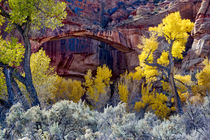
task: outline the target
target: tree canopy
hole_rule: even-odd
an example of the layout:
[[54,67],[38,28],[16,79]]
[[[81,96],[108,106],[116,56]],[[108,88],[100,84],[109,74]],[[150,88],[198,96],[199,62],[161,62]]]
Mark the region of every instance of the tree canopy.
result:
[[[182,111],[181,103],[179,94],[178,93],[176,85],[175,80],[182,83],[183,85],[188,86],[179,80],[180,76],[175,76],[175,74],[174,69],[175,71],[174,60],[175,58],[182,59],[183,57],[183,53],[185,50],[185,45],[189,36],[189,34],[193,28],[194,27],[194,23],[193,23],[188,19],[182,19],[180,14],[179,12],[175,12],[170,14],[166,16],[158,26],[149,28],[150,33],[150,38],[143,38],[142,43],[143,44],[138,46],[143,50],[141,54],[139,55],[140,67],[144,70],[144,74],[147,81],[148,82],[157,81],[155,80],[162,79],[163,81],[163,85],[166,85],[166,83],[169,83],[170,90],[173,94],[175,99],[175,103],[177,107],[178,112],[181,113]],[[159,48],[161,47],[159,43],[158,42],[158,38],[162,38],[167,42],[165,47]],[[159,58],[155,59],[154,60],[155,52],[159,51],[161,53],[160,54]],[[179,79],[175,79],[175,77],[178,77]]]
[[[7,83],[8,95],[10,90],[10,95],[12,95],[14,90],[12,85],[12,81],[15,82],[10,76],[14,77],[24,84],[29,94],[32,106],[40,104],[35,87],[34,88],[33,82],[30,64],[31,54],[30,31],[43,29],[48,28],[54,30],[55,28],[63,25],[62,22],[65,18],[67,14],[66,10],[66,3],[55,0],[0,0],[1,4],[0,9],[0,25],[6,25],[5,30],[9,32],[13,30],[18,31],[21,37],[23,44],[18,43],[17,39],[14,39],[10,33],[11,39],[6,41],[1,37],[0,50],[0,56],[1,54],[0,63],[2,68],[3,66],[6,74],[6,70],[8,74],[7,77],[4,73]],[[14,66],[19,66],[21,61],[23,61],[23,74],[17,70],[14,72]]]

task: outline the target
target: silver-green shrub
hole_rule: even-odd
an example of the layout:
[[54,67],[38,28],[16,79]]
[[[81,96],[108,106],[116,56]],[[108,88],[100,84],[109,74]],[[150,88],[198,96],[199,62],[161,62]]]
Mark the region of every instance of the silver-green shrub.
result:
[[19,139],[26,140],[69,140],[73,139],[82,140],[116,140],[120,139],[139,140],[166,140],[175,139],[186,140],[201,139],[207,140],[210,136],[210,105],[207,97],[204,104],[200,105],[196,105],[188,104],[185,108],[185,113],[181,116],[175,115],[166,120],[161,120],[154,114],[149,112],[145,114],[143,118],[139,120],[137,116],[133,113],[128,113],[126,110],[126,104],[119,103],[118,105],[114,107],[110,106],[105,108],[103,112],[99,112],[92,110],[82,102],[76,103],[64,100],[53,105],[50,109],[46,110],[39,107],[33,107],[26,111],[22,108],[21,104],[18,103],[12,107],[7,115],[6,122],[7,126],[3,128],[0,128],[0,140],[15,140]]
[[180,117],[178,116],[172,116],[169,120],[165,120],[161,123],[160,124],[153,127],[152,132],[151,132],[154,138],[162,140],[178,139],[182,140],[181,139],[183,140],[185,138],[181,134],[185,132],[185,126],[180,123]]
[[96,128],[96,116],[97,116],[95,111],[91,111],[84,103],[84,102],[75,103],[68,101],[62,101],[58,103],[57,103],[48,111],[47,111],[49,123],[48,121],[49,126],[49,132],[57,139],[74,139],[79,136],[85,134],[85,132],[86,128],[90,128],[93,130],[97,129]]
[[130,113],[126,112],[126,106],[127,105],[119,103],[116,107],[111,107],[111,106],[104,109],[104,112],[99,115],[97,123],[97,127],[100,133],[111,136],[110,137],[110,139],[120,138],[125,139],[136,137],[137,133],[135,129],[135,126],[137,122],[136,118],[134,113]]
[[204,102],[203,104],[195,105],[190,104],[186,106],[186,110],[184,114],[184,115],[181,116],[181,123],[185,126],[186,130],[186,134],[189,136],[192,136],[192,138],[202,139],[206,139],[210,138],[210,99],[207,95],[207,97],[205,97]]
[[75,103],[68,101],[61,101],[52,106],[52,108],[48,110],[41,110],[38,106],[31,108],[25,112],[22,107],[19,103],[13,106],[10,110],[6,118],[7,126],[3,131],[5,131],[4,135],[4,139],[21,139],[26,137],[32,140],[34,139],[38,140],[49,139],[61,140],[59,139],[75,139],[79,136],[85,134],[85,128],[89,128],[93,130],[96,129],[96,121],[95,117],[97,116],[95,111],[91,111],[83,102]]

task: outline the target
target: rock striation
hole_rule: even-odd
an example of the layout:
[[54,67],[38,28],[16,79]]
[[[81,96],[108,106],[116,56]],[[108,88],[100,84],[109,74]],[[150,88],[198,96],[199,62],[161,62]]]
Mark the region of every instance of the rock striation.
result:
[[[86,73],[88,69],[96,70],[97,66],[104,64],[106,64],[113,70],[114,76],[117,76],[126,70],[131,71],[138,65],[138,54],[141,50],[136,47],[140,43],[140,39],[143,35],[147,35],[147,31],[148,27],[155,26],[161,23],[161,19],[171,12],[180,11],[183,18],[187,18],[193,21],[196,19],[196,24],[202,21],[197,19],[199,19],[208,17],[208,10],[200,11],[200,6],[204,9],[209,9],[204,6],[209,0],[204,0],[201,6],[201,0],[177,0],[165,1],[157,3],[157,1],[127,0],[64,0],[68,5],[67,10],[68,14],[67,19],[63,21],[64,26],[53,31],[47,29],[43,29],[38,32],[32,32],[31,40],[33,49],[34,52],[42,48],[46,51],[47,55],[52,59],[52,65],[56,67],[58,74],[62,76],[77,77],[81,77]],[[210,26],[202,23],[202,26],[196,26],[196,32],[192,35],[195,39],[194,43],[196,47],[196,40],[200,39],[198,34]],[[190,61],[191,57],[189,59],[185,59],[185,62]],[[183,68],[187,67],[185,64]],[[200,15],[196,14],[200,12]],[[205,34],[209,35],[209,32]]]
[[182,66],[182,69],[187,71],[194,72],[197,70],[200,70],[203,66],[201,62],[206,58],[208,57],[210,60],[210,0],[203,0],[202,2],[199,10],[196,17],[194,30],[192,31],[192,35],[194,39],[194,41],[192,45],[192,47],[188,52],[187,56],[184,58]]

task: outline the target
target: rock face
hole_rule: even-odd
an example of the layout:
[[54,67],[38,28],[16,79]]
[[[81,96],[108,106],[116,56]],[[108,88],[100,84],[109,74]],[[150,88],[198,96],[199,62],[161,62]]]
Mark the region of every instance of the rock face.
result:
[[[52,60],[52,65],[56,66],[56,70],[60,76],[82,77],[88,69],[96,70],[97,66],[104,64],[106,64],[113,70],[114,76],[116,76],[122,73],[127,69],[129,71],[133,70],[138,64],[138,53],[141,51],[136,47],[140,43],[140,39],[143,35],[147,35],[147,31],[148,27],[157,25],[161,23],[161,19],[171,12],[180,11],[183,18],[187,18],[197,22],[197,21],[201,16],[196,15],[200,7],[201,0],[176,0],[161,2],[157,4],[151,1],[133,0],[65,0],[68,5],[67,10],[68,14],[67,19],[63,21],[64,26],[53,31],[44,29],[39,32],[32,32],[31,40],[34,52],[41,48],[43,48]],[[201,26],[205,29],[208,26],[210,25]]]
[[87,38],[81,37],[77,38],[70,38],[65,39],[48,41],[42,45],[43,49],[45,50],[47,55],[51,57],[51,62],[56,68],[57,73],[60,75],[73,78],[83,78],[88,69],[95,70],[96,70],[99,65],[105,64],[110,68],[113,70],[113,75],[116,76],[120,73],[125,72],[123,71],[127,68],[126,65],[126,54],[122,53],[116,49],[104,43],[99,42],[99,41]]
[[208,57],[210,60],[210,0],[203,0],[199,10],[196,17],[194,30],[192,31],[192,35],[194,39],[194,41],[192,47],[188,52],[187,56],[184,58],[182,66],[182,69],[188,71],[194,72],[194,70],[200,70],[202,67],[202,63],[201,63],[204,59]]

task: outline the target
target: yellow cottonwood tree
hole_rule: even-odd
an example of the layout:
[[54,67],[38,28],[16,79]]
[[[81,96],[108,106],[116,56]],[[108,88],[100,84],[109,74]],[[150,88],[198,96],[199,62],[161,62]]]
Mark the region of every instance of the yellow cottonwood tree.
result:
[[54,99],[54,97],[52,91],[56,90],[55,89],[54,84],[56,81],[58,77],[58,76],[55,72],[54,67],[50,67],[50,63],[51,59],[48,57],[43,49],[42,49],[35,53],[34,53],[31,55],[30,64],[32,75],[32,79],[35,87],[37,91],[37,94],[42,105],[47,104],[48,104],[48,100],[50,100]]
[[[49,100],[52,100],[54,97],[52,93],[53,89],[54,91],[54,86],[53,84],[55,83],[58,76],[55,72],[54,67],[50,67],[50,58],[48,57],[43,49],[40,49],[38,52],[34,53],[31,55],[30,64],[32,75],[32,77],[33,83],[35,87],[41,104],[43,105],[47,105]],[[28,101],[30,101],[25,85],[18,81],[18,84],[20,88],[24,95],[25,95],[28,97]],[[24,73],[21,75],[24,76]]]
[[[207,96],[209,96],[210,88],[210,61],[208,58],[204,60],[203,63],[204,66],[202,70],[196,74],[197,83],[192,85],[192,91],[193,95],[190,99],[190,102],[193,103],[202,103],[204,101],[204,97]],[[185,84],[187,82],[183,80],[182,80]]]
[[158,116],[162,118],[167,118],[171,111],[174,111],[174,107],[171,108],[167,107],[166,102],[169,102],[168,97],[162,93],[158,93],[154,90],[152,90],[152,84],[151,84],[147,81],[146,80],[147,84],[145,84],[143,79],[145,78],[144,73],[138,66],[138,71],[136,68],[136,72],[132,73],[134,72],[127,73],[127,72],[121,76],[120,80],[118,84],[118,93],[121,101],[127,104],[128,109],[129,111],[133,110],[138,112],[140,111],[144,111],[141,113],[145,113],[147,111],[154,111],[154,113]]
[[210,60],[206,59],[203,61],[204,66],[203,70],[196,74],[196,77],[198,81],[198,85],[200,89],[201,87],[205,92],[203,93],[208,95],[210,91]]
[[[150,79],[155,80],[157,79],[153,78],[161,74],[163,78],[168,80],[170,87],[175,99],[175,102],[178,113],[182,114],[183,112],[179,94],[178,95],[177,88],[175,83],[174,74],[175,76],[174,69],[174,58],[177,58],[182,59],[183,57],[182,53],[185,51],[185,45],[187,41],[189,34],[193,28],[194,25],[190,20],[186,19],[182,19],[179,12],[175,12],[168,15],[167,15],[157,27],[152,27],[148,29],[151,33],[151,34],[150,38],[147,38],[143,40],[143,50],[140,56],[139,55],[140,66],[144,69],[146,76],[147,74],[146,79]],[[154,52],[158,47],[158,43],[157,39],[158,37],[162,37],[166,40],[168,45],[164,50],[159,58],[158,58],[156,62],[153,57]]]
[[61,77],[57,77],[55,83],[53,84],[54,88],[52,91],[53,95],[54,96],[53,101],[57,101],[66,99],[71,100],[74,102],[79,102],[79,101],[84,94],[85,93],[85,89],[82,87],[82,83],[80,81],[69,79],[65,79]]
[[[24,84],[27,90],[28,91],[32,106],[39,105],[40,103],[38,98],[37,93],[32,80],[32,77],[30,65],[31,49],[30,36],[30,32],[35,30],[39,30],[43,28],[44,27],[54,30],[55,28],[63,25],[62,22],[65,17],[66,17],[67,13],[65,10],[66,8],[66,3],[55,0],[0,0],[1,3],[0,8],[0,26],[2,26],[4,21],[7,21],[6,26],[7,24],[6,31],[16,30],[22,38],[23,43],[25,48],[23,62],[23,66],[24,76],[21,76],[20,72],[16,71],[15,72],[16,76],[14,77]],[[12,68],[11,66],[9,70],[13,69]],[[5,59],[4,57],[5,61],[7,61],[6,57]]]
[[143,84],[141,90],[141,92],[142,98],[141,96],[141,101],[135,103],[135,107],[134,107],[137,111],[141,109],[145,110],[143,111],[149,110],[153,110],[157,116],[161,117],[162,118],[166,118],[169,114],[171,110],[173,110],[173,108],[171,109],[172,108],[167,107],[166,103],[168,100],[167,96],[161,93],[156,93],[154,90],[150,92],[152,85],[147,85],[145,88]]
[[142,75],[144,74],[141,68],[140,70],[139,67],[137,67],[135,72],[126,72],[120,76],[120,79],[118,83],[118,93],[121,101],[125,103],[129,106],[133,99],[132,99],[134,95],[132,94],[138,94],[136,93],[140,92],[140,88],[139,85],[141,84],[141,80],[144,76]]
[[122,102],[127,103],[128,101],[129,92],[128,89],[127,85],[122,83],[119,83],[118,88],[118,94],[119,92],[120,99]]
[[158,45],[157,37],[153,34],[152,34],[150,38],[142,38],[142,44],[139,44],[138,47],[142,49],[142,51],[140,55],[139,56],[140,67],[138,68],[139,70],[142,69],[141,71],[145,74],[142,75],[144,75],[147,81],[147,82],[151,82],[156,80],[156,76],[159,74],[157,68],[152,66],[147,65],[145,62],[146,59],[148,61],[146,62],[152,63],[154,60],[153,54],[156,49],[157,51]]
[[86,88],[86,93],[88,97],[93,103],[93,104],[96,108],[100,108],[99,105],[100,107],[99,103],[104,104],[101,102],[105,102],[106,98],[108,98],[110,93],[110,83],[111,85],[110,79],[112,75],[112,71],[105,65],[101,66],[103,67],[98,67],[97,70],[96,75],[94,78],[92,75],[92,71],[90,70],[88,70],[87,74],[85,76],[85,81],[84,85]]
[[[189,75],[183,75],[185,76],[177,74],[174,77],[175,82],[177,89],[178,94],[182,103],[182,104],[186,103],[186,102],[189,98],[192,91],[192,88],[191,88],[194,84],[192,80],[191,82],[191,76]],[[173,92],[172,91],[172,90],[168,81],[164,80],[166,81],[161,81],[162,83],[163,90],[169,93]],[[174,102],[174,98],[172,98],[173,104]]]

